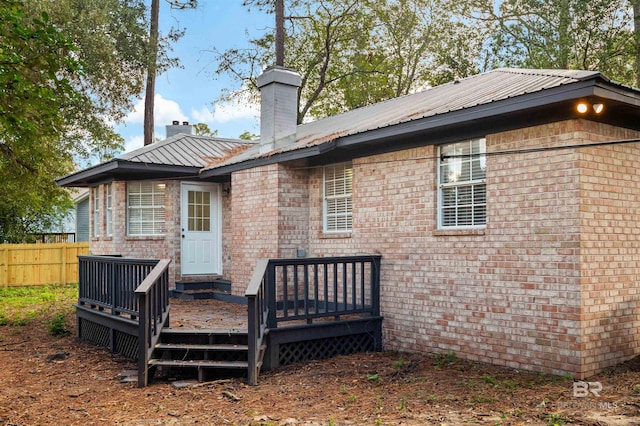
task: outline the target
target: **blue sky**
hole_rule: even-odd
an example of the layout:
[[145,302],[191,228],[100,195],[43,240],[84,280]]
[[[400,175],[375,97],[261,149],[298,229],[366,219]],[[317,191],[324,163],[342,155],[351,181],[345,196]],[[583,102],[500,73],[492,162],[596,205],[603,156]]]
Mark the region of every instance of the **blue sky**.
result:
[[[214,55],[209,51],[215,46],[220,52],[232,47],[241,48],[247,46],[248,35],[257,37],[273,26],[273,16],[254,9],[250,13],[242,5],[242,0],[199,0],[198,10],[171,11],[164,1],[161,1],[160,22],[160,29],[165,34],[171,26],[186,28],[186,33],[174,46],[173,56],[180,58],[183,69],[173,68],[158,76],[156,83],[155,114],[155,137],[165,139],[165,126],[173,120],[188,121],[192,124],[202,122],[207,123],[212,130],[218,129],[218,136],[234,138],[247,130],[259,134],[258,106],[245,103],[213,105],[212,101],[218,96],[223,88],[237,89],[239,84],[225,77],[214,78],[213,72],[216,66],[213,62]],[[143,146],[143,120],[144,98],[141,97],[134,110],[126,118],[124,124],[116,126],[116,131],[125,138],[125,150],[129,151]]]

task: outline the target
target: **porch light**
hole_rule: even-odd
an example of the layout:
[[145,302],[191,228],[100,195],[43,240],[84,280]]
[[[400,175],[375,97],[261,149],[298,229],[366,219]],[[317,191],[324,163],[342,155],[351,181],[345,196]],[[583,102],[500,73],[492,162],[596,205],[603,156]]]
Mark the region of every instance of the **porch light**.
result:
[[585,102],[579,102],[576,107],[577,112],[581,114],[585,114],[591,109],[596,114],[600,114],[603,112],[604,108],[604,104],[600,103],[595,103],[591,105]]
[[581,102],[579,103],[578,103],[576,108],[579,114],[585,114],[588,110],[588,106],[586,103],[582,102]]

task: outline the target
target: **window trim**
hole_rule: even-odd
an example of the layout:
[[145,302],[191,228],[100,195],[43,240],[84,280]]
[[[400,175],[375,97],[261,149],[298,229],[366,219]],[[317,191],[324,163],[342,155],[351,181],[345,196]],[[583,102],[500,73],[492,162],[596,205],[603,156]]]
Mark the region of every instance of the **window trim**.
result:
[[[343,162],[327,165],[323,167],[322,184],[322,213],[323,233],[331,235],[342,234],[350,234],[353,229],[353,166],[351,162]],[[336,168],[341,166],[344,174],[349,169],[350,171],[350,184],[351,192],[335,195],[327,196],[327,170],[330,168]],[[340,229],[328,229],[329,222],[328,201],[331,200],[337,200],[339,199],[346,199],[351,208],[343,216],[347,218],[348,228]],[[346,180],[346,175],[342,177]],[[340,216],[336,214],[335,217]]]
[[[459,141],[438,146],[437,154],[437,171],[436,176],[437,182],[437,231],[470,230],[485,229],[487,222],[486,178],[486,138],[482,137]],[[484,205],[484,223],[480,224],[462,225],[443,225],[444,218],[443,191],[446,188],[474,187],[478,185],[484,185],[485,191],[485,199],[484,203],[475,204],[472,200],[470,206],[472,214],[471,220],[475,222],[474,211],[474,207]],[[471,153],[461,158],[470,160],[475,156],[484,157],[485,164],[484,168],[485,170],[484,177],[477,179],[473,179],[456,182],[449,182],[443,183],[441,174],[442,170],[442,158],[443,160],[442,147],[466,143],[472,143],[479,140],[482,144],[480,154],[475,154]]]
[[100,190],[99,192],[100,186],[92,187],[92,192],[91,196],[92,202],[92,225],[91,234],[92,232],[91,238],[100,238]]
[[[154,237],[166,235],[166,189],[166,184],[158,181],[133,181],[127,182],[126,191],[126,202],[127,218],[126,222],[127,230],[127,236],[136,237]],[[163,225],[159,228],[160,232],[146,233],[132,233],[131,230],[132,211],[136,210],[147,211],[153,210],[155,209],[161,209],[163,218],[161,222],[152,220],[153,229],[158,230],[158,225]],[[155,202],[155,189],[156,185],[163,185],[163,193],[162,195],[163,205],[157,205],[131,206],[130,202],[131,190],[132,185],[136,184],[141,185],[146,183],[150,184],[152,189],[151,197]]]
[[108,238],[113,236],[113,187],[112,183],[106,184],[106,192],[105,196],[106,200],[105,205],[105,234]]

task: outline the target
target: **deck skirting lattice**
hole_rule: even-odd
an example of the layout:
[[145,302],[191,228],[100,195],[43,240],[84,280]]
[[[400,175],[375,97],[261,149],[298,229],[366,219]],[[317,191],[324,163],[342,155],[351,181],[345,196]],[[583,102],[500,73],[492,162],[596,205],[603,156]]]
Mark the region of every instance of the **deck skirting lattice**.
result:
[[[93,345],[107,348],[113,353],[117,353],[135,362],[138,357],[138,337],[134,335],[118,330],[117,330],[88,318],[78,317],[77,322],[78,332],[77,336],[79,340],[86,342]],[[97,318],[99,322],[100,317]]]
[[114,352],[122,355],[125,357],[134,361],[137,361],[138,355],[138,337],[125,333],[115,330],[114,333]]
[[279,348],[279,365],[285,365],[305,361],[330,358],[334,356],[351,354],[361,352],[371,352],[376,350],[376,342],[374,337],[369,333],[362,333],[351,335],[334,337],[287,343],[281,344]]
[[81,340],[96,346],[107,347],[111,347],[110,334],[110,329],[106,326],[84,318],[78,318],[78,338]]

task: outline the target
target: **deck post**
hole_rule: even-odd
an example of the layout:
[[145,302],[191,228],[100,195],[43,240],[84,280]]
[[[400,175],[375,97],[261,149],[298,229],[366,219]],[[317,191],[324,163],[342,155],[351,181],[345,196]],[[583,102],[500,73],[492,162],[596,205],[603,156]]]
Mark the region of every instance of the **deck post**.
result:
[[280,345],[272,342],[270,342],[267,347],[264,357],[264,368],[267,370],[272,369],[278,367],[280,362],[279,359]]
[[265,280],[265,295],[267,303],[268,312],[266,325],[268,329],[272,329],[277,328],[276,316],[277,308],[276,297],[275,274],[275,265],[269,262],[266,269]]
[[146,293],[138,294],[139,304],[139,312],[138,343],[138,387],[145,387],[148,383],[148,371],[147,348],[147,343],[149,340],[149,329],[147,326],[147,320],[149,312]]

